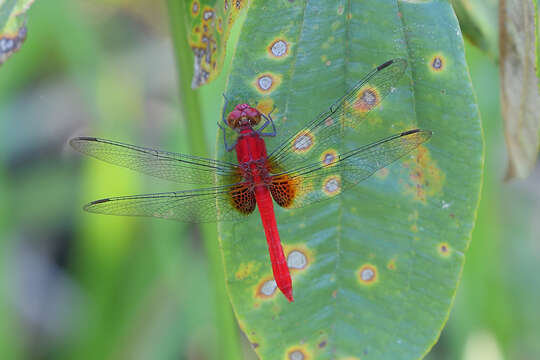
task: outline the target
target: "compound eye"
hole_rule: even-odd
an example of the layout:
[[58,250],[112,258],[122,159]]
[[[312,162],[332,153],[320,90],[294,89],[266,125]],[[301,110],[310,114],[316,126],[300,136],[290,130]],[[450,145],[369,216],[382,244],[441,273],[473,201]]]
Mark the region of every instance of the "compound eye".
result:
[[252,117],[257,117],[259,115],[259,111],[253,108],[249,107],[243,112],[245,112],[247,116]]
[[234,110],[228,115],[227,120],[228,123],[231,128],[236,128],[238,124],[238,119],[242,116],[242,112],[238,110]]

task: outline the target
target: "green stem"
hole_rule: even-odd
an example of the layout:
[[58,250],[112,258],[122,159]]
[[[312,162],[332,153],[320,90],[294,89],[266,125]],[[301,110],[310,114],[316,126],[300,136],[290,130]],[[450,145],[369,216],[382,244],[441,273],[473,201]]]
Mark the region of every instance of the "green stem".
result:
[[[193,154],[200,156],[208,156],[209,151],[205,138],[203,121],[198,93],[191,89],[191,78],[193,74],[193,56],[187,40],[187,33],[185,23],[184,2],[176,0],[167,0],[171,31],[179,75],[179,89],[182,102],[182,111],[187,123],[187,132],[190,148]],[[242,358],[237,333],[237,328],[227,294],[225,286],[225,280],[222,261],[218,244],[217,227],[211,224],[201,226],[211,277],[214,283],[216,323],[217,333],[218,358],[226,360],[237,360]]]

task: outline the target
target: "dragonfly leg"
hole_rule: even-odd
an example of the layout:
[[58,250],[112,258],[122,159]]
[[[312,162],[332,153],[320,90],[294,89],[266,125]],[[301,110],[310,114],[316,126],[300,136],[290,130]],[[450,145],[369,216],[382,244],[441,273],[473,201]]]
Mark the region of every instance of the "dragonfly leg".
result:
[[229,101],[225,94],[223,92],[223,96],[225,100],[225,103],[222,112],[222,120],[225,125],[228,126],[228,124],[226,120],[226,111]]
[[229,146],[226,139],[225,132],[224,135],[224,140],[226,151],[229,152],[235,149],[236,143],[236,141],[233,145]]
[[267,115],[270,119],[271,118],[271,114],[273,113],[276,108],[276,107],[275,103],[272,109]]
[[256,131],[260,134],[262,133],[262,132],[267,126],[267,125],[271,122],[267,119],[263,125]]
[[[274,106],[274,109],[267,115],[261,114],[264,118],[266,121],[265,123],[258,131],[261,136],[266,136],[273,137],[277,135],[277,131],[275,125],[271,116],[270,117],[271,112],[273,112],[275,108]],[[272,125],[272,132],[262,133],[263,129],[267,127],[269,123],[270,124]]]
[[228,142],[227,141],[227,135],[226,133],[228,129],[228,127],[225,127],[218,122],[217,123],[218,127],[222,130],[224,138],[223,137],[224,141],[225,148],[228,152],[232,151],[235,147],[236,146],[236,142],[232,145],[229,146]]

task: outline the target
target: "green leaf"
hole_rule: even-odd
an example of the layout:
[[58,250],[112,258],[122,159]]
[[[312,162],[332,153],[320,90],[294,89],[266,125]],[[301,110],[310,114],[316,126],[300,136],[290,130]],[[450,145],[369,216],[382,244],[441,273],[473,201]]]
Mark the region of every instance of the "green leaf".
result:
[[193,77],[191,86],[195,89],[213,80],[220,72],[223,66],[227,41],[232,27],[241,10],[246,7],[247,0],[185,0],[185,24],[189,43],[194,55]]
[[509,158],[506,179],[527,177],[534,168],[538,155],[540,123],[540,94],[538,83],[536,64],[537,64],[537,40],[536,35],[537,31],[535,19],[536,11],[533,1],[500,0],[500,17],[501,21],[500,36],[501,40],[500,57],[501,89],[501,105],[505,126],[505,134]]
[[2,65],[10,55],[19,49],[26,38],[27,31],[26,24],[26,12],[34,1],[35,0],[0,0],[0,65]]
[[497,1],[473,0],[450,0],[453,6],[459,21],[460,26],[465,37],[473,44],[483,51],[493,59],[497,59],[499,55],[498,44],[498,38],[497,5]]
[[[341,196],[306,208],[287,210],[276,207],[278,227],[290,265],[300,258],[308,263],[292,270],[295,303],[290,303],[276,290],[269,297],[261,293],[262,286],[273,278],[264,233],[257,213],[244,223],[220,223],[219,228],[229,292],[239,324],[261,359],[420,359],[435,343],[448,316],[459,280],[476,214],[483,169],[483,141],[479,115],[464,56],[463,42],[453,9],[447,1],[349,1],[321,1],[252,2],[234,56],[226,93],[231,103],[250,102],[266,113],[273,108],[278,135],[295,132],[329,106],[368,71],[387,60],[398,57],[406,59],[409,65],[404,76],[384,102],[361,126],[353,138],[358,147],[388,135],[417,127],[434,131],[431,141]],[[232,159],[234,155],[223,151],[222,138],[218,135],[220,158]],[[270,138],[267,143],[269,153],[280,140]],[[371,272],[373,281],[363,281],[359,275]],[[261,87],[256,86],[261,76],[269,77]]]

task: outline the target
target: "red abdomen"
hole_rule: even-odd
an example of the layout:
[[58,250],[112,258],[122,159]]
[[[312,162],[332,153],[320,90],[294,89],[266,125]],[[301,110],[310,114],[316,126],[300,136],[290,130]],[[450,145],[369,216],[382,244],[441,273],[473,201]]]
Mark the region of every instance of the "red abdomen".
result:
[[267,155],[265,143],[263,139],[251,129],[241,130],[241,136],[238,140],[236,147],[236,153],[239,164],[244,165],[245,177],[246,182],[250,182],[247,186],[254,196],[259,210],[267,241],[274,278],[278,287],[289,301],[293,302],[292,289],[292,283],[287,263],[281,244],[277,227],[271,194],[267,186],[268,169],[266,161]]

